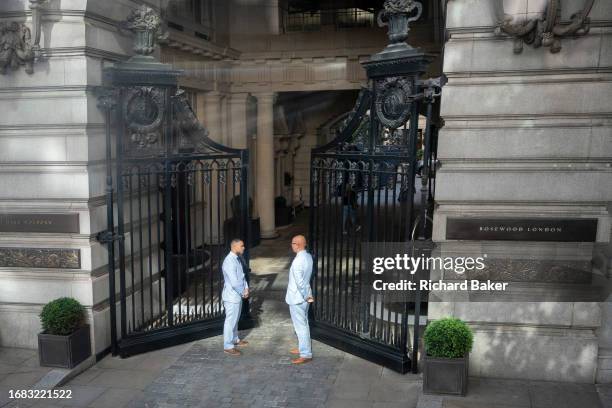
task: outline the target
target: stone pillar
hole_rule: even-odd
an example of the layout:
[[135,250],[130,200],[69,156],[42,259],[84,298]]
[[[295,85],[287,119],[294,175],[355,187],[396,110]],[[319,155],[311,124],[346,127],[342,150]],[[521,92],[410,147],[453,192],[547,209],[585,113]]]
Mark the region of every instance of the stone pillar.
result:
[[231,146],[230,127],[230,123],[229,100],[229,95],[223,94],[220,99],[220,125],[221,143],[227,146]]
[[206,113],[204,108],[206,104],[206,93],[204,92],[198,92],[196,96],[196,108],[195,112],[196,116],[201,123],[205,124]]
[[[213,216],[211,223],[205,234],[205,242],[214,244],[221,242],[223,237],[219,235],[219,231],[223,230],[222,226],[224,221],[229,215],[225,213],[226,201],[228,198],[218,184],[218,168],[215,164],[212,176],[212,196],[208,198],[209,204],[212,208]],[[204,114],[204,118],[202,122],[209,131],[209,138],[218,143],[224,144],[223,135],[223,125],[222,96],[219,92],[211,91],[204,94],[203,107],[200,107]],[[220,194],[220,202],[218,206],[216,203],[216,198]]]
[[221,95],[215,91],[211,91],[204,94],[203,101],[203,107],[201,109],[204,115],[204,118],[200,118],[205,127],[209,130],[209,137],[213,140],[219,143],[223,143],[222,134],[222,129],[221,118],[222,120],[220,101]]
[[275,228],[274,195],[274,146],[273,123],[273,109],[275,94],[270,92],[256,94],[257,102],[257,161],[256,198],[258,205],[262,238],[272,238],[277,236]]
[[244,149],[248,147],[247,134],[247,105],[248,93],[235,93],[230,95],[229,96],[230,128],[230,140],[229,144],[231,147]]

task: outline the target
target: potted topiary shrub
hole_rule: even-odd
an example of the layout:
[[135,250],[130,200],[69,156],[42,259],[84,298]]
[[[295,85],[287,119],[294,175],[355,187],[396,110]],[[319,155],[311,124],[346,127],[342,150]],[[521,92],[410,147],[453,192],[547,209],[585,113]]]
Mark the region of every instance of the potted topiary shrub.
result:
[[446,394],[465,395],[467,391],[468,371],[469,362],[468,357],[473,345],[473,333],[466,323],[456,318],[448,317],[430,323],[426,329],[423,337],[425,348],[423,379],[423,392],[430,394]]
[[75,299],[64,297],[52,301],[45,305],[40,315],[43,332],[38,335],[39,357],[41,366],[72,368],[88,358],[91,354],[90,330],[89,325],[85,324],[85,311],[83,306]]

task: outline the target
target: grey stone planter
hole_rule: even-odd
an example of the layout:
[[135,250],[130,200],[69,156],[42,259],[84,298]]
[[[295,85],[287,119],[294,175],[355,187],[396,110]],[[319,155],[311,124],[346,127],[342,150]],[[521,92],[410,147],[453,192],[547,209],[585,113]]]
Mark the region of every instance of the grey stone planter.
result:
[[468,371],[469,361],[468,354],[463,358],[458,358],[454,359],[446,358],[434,358],[426,355],[424,359],[423,384],[423,392],[427,394],[447,394],[464,396],[467,392]]
[[68,368],[72,368],[91,356],[90,326],[86,325],[69,335],[65,336],[42,333],[38,334],[38,346],[40,365],[42,366]]

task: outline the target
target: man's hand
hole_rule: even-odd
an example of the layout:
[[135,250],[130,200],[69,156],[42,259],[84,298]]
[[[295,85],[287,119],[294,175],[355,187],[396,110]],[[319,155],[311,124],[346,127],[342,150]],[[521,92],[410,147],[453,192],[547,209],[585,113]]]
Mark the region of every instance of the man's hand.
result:
[[244,293],[243,291],[242,297],[245,299],[249,297],[249,289],[247,288],[245,288]]
[[314,298],[312,296],[308,296],[310,297],[307,297],[306,302],[309,303],[314,303]]

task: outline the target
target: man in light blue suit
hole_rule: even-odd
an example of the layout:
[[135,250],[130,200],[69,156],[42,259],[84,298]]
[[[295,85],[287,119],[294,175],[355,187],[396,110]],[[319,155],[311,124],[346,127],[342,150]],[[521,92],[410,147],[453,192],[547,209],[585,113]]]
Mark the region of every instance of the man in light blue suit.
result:
[[289,271],[289,279],[285,301],[289,306],[291,318],[298,340],[299,347],[290,351],[291,354],[299,354],[298,358],[292,360],[292,364],[303,364],[312,361],[311,341],[308,320],[308,311],[309,303],[314,302],[310,285],[310,280],[312,273],[313,261],[312,257],[306,250],[306,239],[303,235],[298,235],[293,238],[291,243],[292,249],[296,254]]
[[231,250],[224,260],[222,267],[224,282],[224,287],[222,293],[222,298],[225,310],[225,318],[223,334],[224,344],[224,352],[233,356],[240,356],[241,352],[235,347],[248,345],[247,341],[239,339],[237,329],[240,316],[243,299],[249,298],[249,289],[245,277],[242,263],[240,257],[244,252],[245,249],[243,241],[239,239],[235,239],[231,241]]

